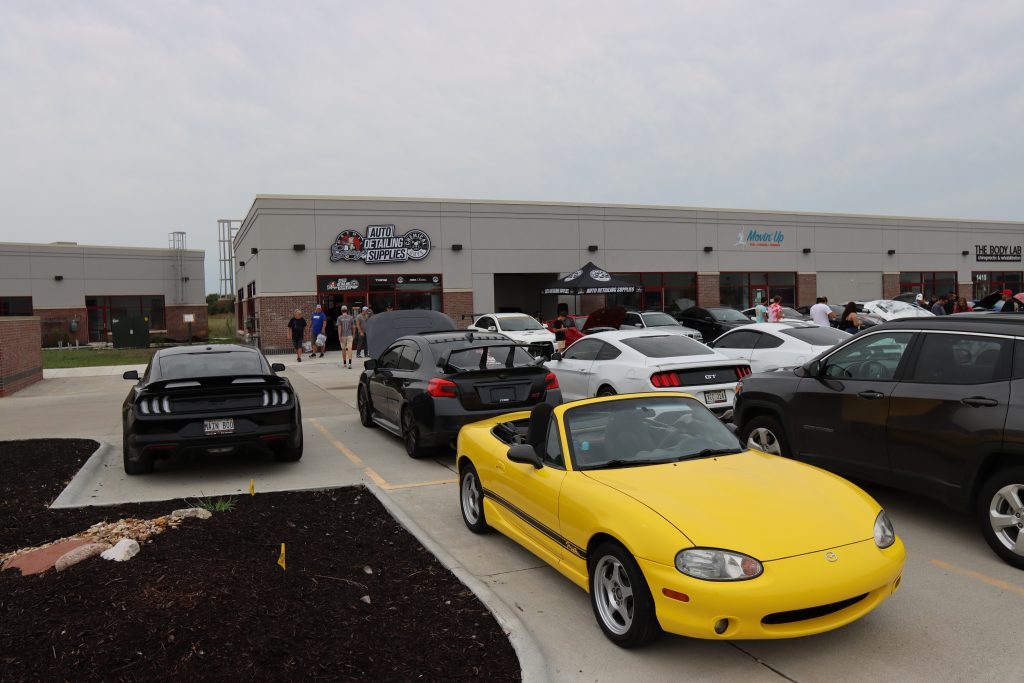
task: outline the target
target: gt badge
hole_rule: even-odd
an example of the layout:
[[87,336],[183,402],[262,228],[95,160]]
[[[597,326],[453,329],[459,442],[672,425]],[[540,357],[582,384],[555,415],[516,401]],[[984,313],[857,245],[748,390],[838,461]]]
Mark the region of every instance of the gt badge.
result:
[[838,556],[834,551],[829,551],[825,553],[825,558],[828,562],[833,563],[838,560]]

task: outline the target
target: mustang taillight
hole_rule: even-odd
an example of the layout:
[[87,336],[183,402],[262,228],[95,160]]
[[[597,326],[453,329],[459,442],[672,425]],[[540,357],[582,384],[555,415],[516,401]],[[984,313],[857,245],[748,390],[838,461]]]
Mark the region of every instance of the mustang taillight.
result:
[[262,407],[280,406],[284,406],[288,404],[290,400],[289,393],[283,389],[264,389],[262,392]]
[[137,404],[138,412],[144,415],[157,414],[169,414],[172,412],[169,397],[165,396],[161,397],[150,397],[142,398]]
[[549,372],[545,379],[545,389],[548,390],[559,389],[559,385],[557,377],[554,372]]
[[451,380],[440,378],[431,378],[428,383],[427,394],[433,397],[448,397],[455,398],[457,395],[457,385]]
[[650,379],[652,385],[657,388],[678,387],[682,385],[676,372],[659,372],[652,375]]
[[737,379],[741,379],[752,374],[752,369],[748,366],[736,366],[735,370],[737,377]]

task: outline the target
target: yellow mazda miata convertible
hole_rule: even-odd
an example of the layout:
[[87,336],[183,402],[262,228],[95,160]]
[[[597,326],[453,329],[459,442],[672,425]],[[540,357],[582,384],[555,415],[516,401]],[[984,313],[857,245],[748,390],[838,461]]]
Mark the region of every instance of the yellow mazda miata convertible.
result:
[[513,413],[462,427],[457,444],[461,512],[468,528],[479,534],[493,527],[516,541],[590,593],[594,614],[607,637],[624,648],[643,644],[663,630],[690,637],[751,639],[803,636],[837,628],[866,615],[898,589],[906,553],[883,509],[868,495],[850,482],[811,466],[758,451],[744,450],[735,435],[698,401],[686,394],[650,393],[587,399],[554,407],[540,403],[530,412]]

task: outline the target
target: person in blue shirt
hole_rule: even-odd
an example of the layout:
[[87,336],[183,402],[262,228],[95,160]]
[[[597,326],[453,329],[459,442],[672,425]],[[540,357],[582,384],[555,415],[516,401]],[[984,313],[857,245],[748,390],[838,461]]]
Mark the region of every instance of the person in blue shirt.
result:
[[313,343],[312,352],[309,358],[315,358],[319,349],[319,356],[323,358],[324,354],[326,339],[323,344],[318,343],[319,337],[324,331],[327,320],[327,316],[322,310],[322,306],[317,304],[314,312],[311,318],[311,335]]

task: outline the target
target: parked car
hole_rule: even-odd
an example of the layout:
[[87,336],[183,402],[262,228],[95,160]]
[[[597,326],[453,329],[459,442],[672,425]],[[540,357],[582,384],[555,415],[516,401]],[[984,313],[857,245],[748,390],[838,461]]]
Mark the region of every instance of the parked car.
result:
[[864,311],[885,321],[890,321],[905,318],[918,318],[935,317],[930,311],[914,304],[892,300],[873,300],[860,303]]
[[[807,321],[811,319],[809,313],[802,312],[798,309],[782,305],[781,309],[783,320]],[[740,312],[752,321],[756,321],[756,308],[749,308]]]
[[881,506],[854,484],[813,467],[742,447],[730,430],[690,395],[672,393],[619,396],[571,402],[554,408],[546,405],[466,426],[458,437],[459,506],[467,529],[478,534],[494,528],[529,550],[590,594],[593,613],[605,636],[621,647],[640,646],[663,631],[695,638],[750,639],[804,636],[838,628],[870,613],[899,588],[906,552]]
[[619,329],[625,328],[644,329],[653,329],[657,331],[684,335],[699,341],[703,341],[703,336],[698,330],[685,326],[667,313],[659,311],[647,311],[643,312],[633,311],[627,311]]
[[823,327],[812,324],[757,323],[730,330],[708,345],[717,352],[729,358],[749,362],[752,372],[762,372],[784,367],[798,366],[850,338],[849,334],[831,327]]
[[556,374],[564,400],[575,400],[589,397],[641,392],[687,390],[720,416],[727,417],[731,412],[736,381],[750,373],[748,362],[731,360],[687,336],[646,330],[614,330],[591,334],[576,342],[562,353],[553,355],[545,366]]
[[468,329],[476,331],[500,333],[513,340],[528,347],[530,354],[536,357],[549,357],[554,350],[555,335],[544,327],[541,323],[532,317],[521,313],[493,313],[478,317]]
[[124,372],[124,379],[136,381],[122,404],[123,448],[123,466],[126,473],[132,475],[153,472],[155,460],[183,452],[222,454],[246,448],[272,452],[278,461],[297,461],[302,457],[303,441],[300,400],[288,380],[276,375],[286,367],[279,363],[270,364],[261,352],[251,347],[227,344],[212,346],[184,346],[160,349],[154,355],[141,377],[136,369]]
[[735,309],[724,307],[691,307],[676,315],[677,319],[684,325],[700,332],[705,342],[709,342],[715,339],[726,331],[742,325],[752,324],[752,320]]
[[405,310],[376,314],[367,324],[370,359],[365,362],[357,390],[357,406],[363,427],[380,426],[403,439],[407,453],[415,458],[427,455],[432,447],[453,444],[462,425],[518,409],[529,408],[540,402],[561,403],[561,396],[556,375],[542,366],[515,342],[498,333],[457,330],[449,317],[437,311]]
[[[861,323],[861,330],[883,323],[886,321],[875,315],[865,312],[862,304],[855,304],[857,311],[857,316]],[[836,317],[830,320],[831,327],[838,327],[845,310],[845,305],[838,305],[828,304],[830,309],[835,313]],[[810,306],[803,306],[796,309],[798,312],[807,315],[810,320],[809,310]]]
[[853,336],[845,343],[793,370],[764,373],[745,378],[739,385],[734,418],[746,445],[806,461],[838,473],[929,496],[955,508],[974,512],[986,540],[999,556],[1016,567],[1024,568],[1024,405],[1024,319],[1016,315],[966,313],[954,316],[932,316],[891,322]]

